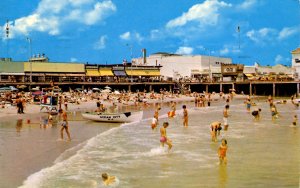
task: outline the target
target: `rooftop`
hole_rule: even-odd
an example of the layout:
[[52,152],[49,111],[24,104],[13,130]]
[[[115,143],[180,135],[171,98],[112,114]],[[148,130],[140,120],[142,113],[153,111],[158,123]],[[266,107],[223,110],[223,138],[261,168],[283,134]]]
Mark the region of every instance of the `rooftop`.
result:
[[300,54],[300,47],[296,49],[290,52],[293,54]]

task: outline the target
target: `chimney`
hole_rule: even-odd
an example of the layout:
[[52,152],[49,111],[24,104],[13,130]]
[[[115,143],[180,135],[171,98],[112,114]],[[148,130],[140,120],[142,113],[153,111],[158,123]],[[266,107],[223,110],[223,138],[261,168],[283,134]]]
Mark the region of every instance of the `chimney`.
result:
[[144,48],[142,49],[143,57],[143,64],[146,64],[146,49]]

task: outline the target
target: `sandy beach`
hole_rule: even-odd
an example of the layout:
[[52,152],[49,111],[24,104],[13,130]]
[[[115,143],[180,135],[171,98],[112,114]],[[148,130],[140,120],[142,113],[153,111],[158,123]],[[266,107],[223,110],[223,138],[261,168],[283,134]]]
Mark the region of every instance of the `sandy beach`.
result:
[[[71,142],[61,141],[59,132],[60,128],[59,124],[55,126],[44,128],[40,126],[42,119],[47,117],[46,111],[40,112],[40,106],[33,104],[27,104],[25,110],[25,114],[17,114],[17,110],[15,106],[8,106],[4,109],[0,109],[0,127],[5,130],[0,134],[4,134],[0,138],[0,187],[17,187],[21,185],[25,178],[41,169],[52,165],[55,160],[63,153],[70,148],[72,150],[68,152],[65,157],[70,156],[80,148],[80,144],[95,136],[112,128],[121,124],[107,124],[99,126],[96,122],[90,122],[84,125],[81,123],[84,121],[81,117],[80,112],[94,110],[96,107],[96,100],[93,101],[82,102],[79,104],[68,104],[68,116],[70,119],[70,129],[72,140]],[[167,98],[163,100],[150,99],[146,102],[150,104],[148,109],[149,113],[145,113],[145,116],[151,116],[154,108],[154,103],[166,103],[170,101],[193,101],[192,97],[181,96],[178,98]],[[129,102],[127,106],[119,104],[120,108],[135,108],[133,102]],[[111,103],[102,101],[107,106],[111,106]],[[164,109],[164,113],[169,109]]]

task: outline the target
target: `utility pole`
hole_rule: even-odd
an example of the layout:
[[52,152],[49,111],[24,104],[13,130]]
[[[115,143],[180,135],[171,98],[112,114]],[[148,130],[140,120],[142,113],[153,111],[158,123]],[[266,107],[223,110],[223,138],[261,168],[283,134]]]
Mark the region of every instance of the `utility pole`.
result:
[[132,65],[133,51],[133,46],[128,44],[125,45],[128,46],[130,49],[130,55],[131,61],[130,59],[131,63],[131,82],[133,82],[132,75]]
[[29,60],[28,60],[30,63],[30,86],[32,83],[32,63],[31,59],[32,55],[32,50],[31,41],[32,43],[31,38],[27,37],[27,39],[29,46]]
[[6,38],[7,52],[7,58],[9,58],[9,35],[10,31],[8,30],[10,30],[9,25],[9,20],[7,20],[6,27]]

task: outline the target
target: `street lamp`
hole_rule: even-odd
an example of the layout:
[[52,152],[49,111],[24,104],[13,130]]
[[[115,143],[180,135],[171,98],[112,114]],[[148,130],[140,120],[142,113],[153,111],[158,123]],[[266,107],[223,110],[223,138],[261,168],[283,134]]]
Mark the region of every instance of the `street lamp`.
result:
[[32,60],[31,62],[32,53],[31,38],[27,37],[27,39],[29,46],[29,55],[30,69],[30,86],[32,82]]

